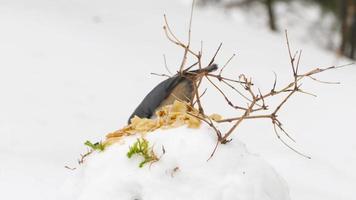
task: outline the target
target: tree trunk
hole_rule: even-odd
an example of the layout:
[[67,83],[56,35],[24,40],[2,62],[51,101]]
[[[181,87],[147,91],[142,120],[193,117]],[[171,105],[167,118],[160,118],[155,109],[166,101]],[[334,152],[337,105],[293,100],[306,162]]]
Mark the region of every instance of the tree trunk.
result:
[[350,58],[354,59],[355,58],[356,34],[356,0],[340,0],[340,12],[339,14],[341,22],[341,40],[339,48],[339,52],[343,55]]
[[272,31],[277,31],[278,29],[276,25],[275,13],[274,8],[274,0],[266,0],[265,2],[267,9],[269,20],[269,26]]
[[356,48],[355,50],[356,46],[356,1],[354,1],[353,4],[353,20],[352,24],[351,33],[350,46],[351,44],[350,58],[355,59],[356,57]]
[[339,7],[340,7],[339,11],[339,15],[341,22],[341,39],[340,43],[339,50],[342,55],[345,55],[346,51],[347,37],[347,15],[348,17],[347,10],[348,12],[347,5],[347,0],[340,0],[339,3]]

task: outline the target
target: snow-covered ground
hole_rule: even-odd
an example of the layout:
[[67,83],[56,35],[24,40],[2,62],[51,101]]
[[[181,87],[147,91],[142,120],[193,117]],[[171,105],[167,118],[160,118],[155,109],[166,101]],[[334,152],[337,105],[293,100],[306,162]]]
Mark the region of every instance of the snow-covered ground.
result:
[[81,168],[73,172],[73,177],[68,180],[62,189],[65,199],[93,200],[98,199],[108,200],[119,198],[125,200],[164,200],[169,199],[180,200],[184,199],[197,200],[203,199],[226,200],[238,199],[243,200],[257,199],[262,200],[290,200],[288,187],[285,182],[266,161],[247,151],[245,145],[236,140],[227,145],[221,146],[214,157],[206,162],[216,142],[215,133],[205,125],[199,129],[179,128],[164,130],[160,130],[147,134],[145,138],[153,145],[153,150],[160,158],[158,162],[147,164],[140,168],[138,166],[142,158],[135,156],[129,160],[126,155],[130,147],[136,142],[137,136],[131,136],[110,147],[104,151],[90,156]]
[[[0,5],[0,134],[1,138],[0,153],[0,195],[9,199],[54,199],[60,196],[60,189],[67,179],[75,175],[72,171],[65,169],[64,165],[75,166],[78,155],[87,149],[81,144],[87,140],[96,141],[109,132],[122,127],[133,110],[149,90],[163,78],[149,75],[150,72],[165,73],[162,54],[166,54],[170,70],[175,72],[183,52],[168,42],[162,31],[163,13],[167,14],[173,28],[179,37],[186,37],[190,5],[189,1],[158,1],[76,0],[49,1],[43,0],[24,1],[18,0],[1,0]],[[307,81],[302,87],[317,94],[317,98],[299,94],[290,100],[281,115],[287,129],[297,141],[297,148],[312,156],[311,160],[304,159],[289,150],[276,139],[269,121],[250,121],[243,124],[234,135],[234,139],[246,145],[250,153],[257,154],[272,166],[289,187],[291,199],[338,199],[353,200],[356,183],[356,140],[354,122],[356,113],[354,87],[356,83],[356,67],[344,69],[319,76],[324,80],[341,81],[342,85],[322,85]],[[273,71],[279,74],[279,85],[288,80],[291,73],[283,34],[270,32],[264,28],[251,26],[242,13],[237,12],[232,17],[210,8],[196,10],[193,25],[193,48],[199,48],[200,40],[204,40],[204,53],[209,59],[220,42],[224,44],[216,62],[222,64],[234,53],[238,54],[224,73],[230,76],[246,73],[253,76],[257,85],[264,90],[269,90],[274,78]],[[297,37],[290,31],[291,47],[304,49],[300,70],[307,70],[315,67],[349,63],[349,61],[337,59],[333,54]],[[221,98],[212,92],[204,98],[210,110],[227,115],[232,113],[222,111],[217,103]]]

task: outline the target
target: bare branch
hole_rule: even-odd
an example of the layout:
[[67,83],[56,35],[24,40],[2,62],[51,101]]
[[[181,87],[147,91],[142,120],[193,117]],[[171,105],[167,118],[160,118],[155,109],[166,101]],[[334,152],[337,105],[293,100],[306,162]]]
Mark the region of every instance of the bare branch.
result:
[[166,57],[163,53],[164,64],[165,68],[170,75],[172,76],[173,74],[169,69],[167,63]]
[[340,84],[340,82],[336,82],[324,81],[317,79],[311,76],[309,76],[307,77],[317,82],[325,84]]
[[236,122],[223,137],[222,137],[220,142],[223,144],[224,144],[228,141],[227,139],[233,132],[241,123],[246,117],[248,117],[253,107],[256,102],[254,102],[256,101],[252,102],[248,109],[245,112],[242,117],[238,120]]
[[150,73],[152,75],[164,77],[167,77],[169,78],[172,77],[166,74]]
[[[207,91],[207,87],[202,93],[201,95],[200,93],[199,99],[201,99],[206,93]],[[197,102],[197,101],[196,99],[193,103],[193,107]],[[198,86],[198,88],[199,88],[199,87]]]
[[296,69],[295,70],[297,76],[298,74],[299,66],[302,53],[302,50],[299,51],[299,56],[297,62]]
[[208,161],[213,157],[217,149],[217,148],[220,143],[219,138],[216,142],[216,143],[212,152],[210,156],[207,160]]
[[177,45],[180,46],[186,50],[184,51],[187,51],[196,57],[198,57],[198,54],[197,54],[188,48],[188,46],[183,44],[173,33],[168,23],[168,21],[166,15],[164,15],[164,17],[165,25],[163,27],[165,34],[168,40]]
[[[195,94],[196,101],[198,105],[199,111],[199,113],[204,115],[204,110],[201,103],[200,98],[199,92],[198,89],[197,82],[193,81],[193,85]],[[195,103],[191,104],[194,105],[194,104]]]
[[207,76],[206,77],[206,78],[217,90],[224,98],[228,104],[230,106],[236,109],[246,110],[248,109],[240,106],[237,106],[232,103],[232,102],[218,86]]
[[221,42],[220,44],[214,55],[208,65],[209,66],[213,64],[217,55],[221,48],[222,44]]
[[288,33],[286,29],[285,31],[285,35],[287,44],[288,52],[292,68],[293,74],[294,75],[296,75],[296,73],[294,65],[295,56],[296,55],[292,56],[290,45],[289,42]]
[[235,56],[235,54],[233,54],[224,65],[221,69],[219,73],[219,75],[220,77],[222,73],[225,68]]
[[277,137],[285,146],[293,151],[298,154],[308,159],[311,159],[311,157],[304,154],[300,152],[293,148],[282,139],[278,133],[278,132],[276,128],[276,126],[278,125],[274,124],[274,130]]
[[193,0],[192,3],[190,17],[189,24],[188,37],[188,41],[187,48],[189,48],[191,41],[191,33],[192,25],[193,13],[195,4],[195,0]]

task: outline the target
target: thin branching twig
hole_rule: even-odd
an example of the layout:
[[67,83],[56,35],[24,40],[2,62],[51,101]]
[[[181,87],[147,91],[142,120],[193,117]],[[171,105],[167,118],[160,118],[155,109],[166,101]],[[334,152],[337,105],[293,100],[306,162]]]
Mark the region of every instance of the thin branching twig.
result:
[[[207,124],[216,132],[217,138],[217,142],[209,159],[211,159],[216,151],[218,144],[225,144],[231,141],[231,136],[241,124],[245,120],[266,119],[270,119],[272,123],[274,132],[279,140],[287,147],[302,156],[311,158],[295,149],[280,136],[281,132],[294,143],[295,141],[285,130],[282,126],[282,124],[278,118],[278,114],[295,93],[301,93],[314,96],[316,95],[301,89],[302,80],[307,77],[317,82],[322,83],[334,84],[334,82],[327,82],[316,79],[314,75],[327,71],[342,68],[351,65],[334,66],[323,68],[316,68],[304,73],[300,73],[300,63],[302,55],[302,49],[293,53],[289,40],[287,31],[285,31],[285,35],[287,48],[292,75],[293,80],[279,89],[277,89],[277,75],[274,71],[275,76],[271,91],[264,93],[259,89],[255,93],[254,84],[251,78],[247,78],[243,73],[237,79],[224,77],[222,74],[224,70],[233,58],[235,54],[229,58],[220,70],[218,74],[210,73],[206,73],[194,83],[194,96],[195,100],[191,105],[197,105],[200,112],[199,116],[190,113]],[[214,123],[204,112],[204,106],[200,99],[203,96],[198,93],[203,79],[207,80],[218,92],[229,106],[243,112],[239,112],[238,116],[223,119],[215,121],[215,123],[232,123],[231,127],[223,134]],[[202,69],[202,41],[200,51],[197,53],[190,49],[191,37],[191,33],[192,11],[189,25],[188,44],[182,43],[173,33],[168,24],[166,16],[164,16],[165,22],[164,30],[169,40],[184,49],[184,55],[180,67],[180,73],[183,71],[190,74],[189,70],[195,66],[191,66],[185,70],[183,69],[187,59],[188,53],[196,58],[196,64],[198,69]],[[235,105],[216,82],[211,79],[214,79],[233,90],[246,101]],[[275,96],[282,96],[285,95],[279,103],[273,108],[267,104],[266,100]],[[221,42],[207,66],[212,65],[221,49],[222,44]],[[260,113],[271,109],[270,114]],[[235,84],[241,86],[245,92],[235,86]]]

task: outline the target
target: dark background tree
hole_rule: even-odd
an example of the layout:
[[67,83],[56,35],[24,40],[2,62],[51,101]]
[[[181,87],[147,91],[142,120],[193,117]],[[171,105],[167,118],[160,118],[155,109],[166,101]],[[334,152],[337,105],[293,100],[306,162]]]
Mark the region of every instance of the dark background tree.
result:
[[275,0],[265,0],[265,2],[264,2],[267,8],[268,15],[269,21],[269,26],[272,31],[277,31],[276,21],[274,8],[274,4]]
[[[266,12],[268,20],[268,26],[271,31],[278,31],[277,18],[276,19],[275,7],[275,3],[278,1],[289,1],[287,0],[235,0],[237,1],[232,1],[228,3],[225,4],[225,7],[229,8],[240,7],[252,7],[257,4],[263,4],[266,9]],[[206,3],[205,4],[210,2],[211,3],[213,2],[218,3],[216,2],[220,3],[222,1],[220,0],[202,0]]]
[[339,30],[340,40],[339,44],[338,49],[334,49],[340,54],[355,60],[355,48],[356,30],[355,32],[356,26],[356,0],[303,0],[306,2],[319,5],[324,13],[332,13],[338,21],[338,25],[337,30]]
[[354,59],[355,57],[355,43],[356,31],[355,33],[356,25],[356,0],[340,0],[339,3],[339,18],[341,22],[341,40],[339,49],[340,53]]
[[[278,24],[278,17],[279,17],[275,11],[275,5],[279,2],[289,3],[296,2],[304,2],[306,6],[314,6],[316,5],[320,7],[323,13],[331,13],[335,18],[338,24],[330,24],[330,30],[337,30],[340,37],[339,45],[334,50],[338,53],[352,59],[356,58],[356,52],[355,48],[356,44],[356,0],[234,0],[226,2],[222,0],[199,0],[203,4],[223,4],[224,7],[229,8],[239,7],[244,8],[249,8],[254,6],[258,4],[262,4],[266,9],[266,16],[268,20],[266,23],[271,31],[279,31]],[[321,21],[323,16],[320,16]]]

